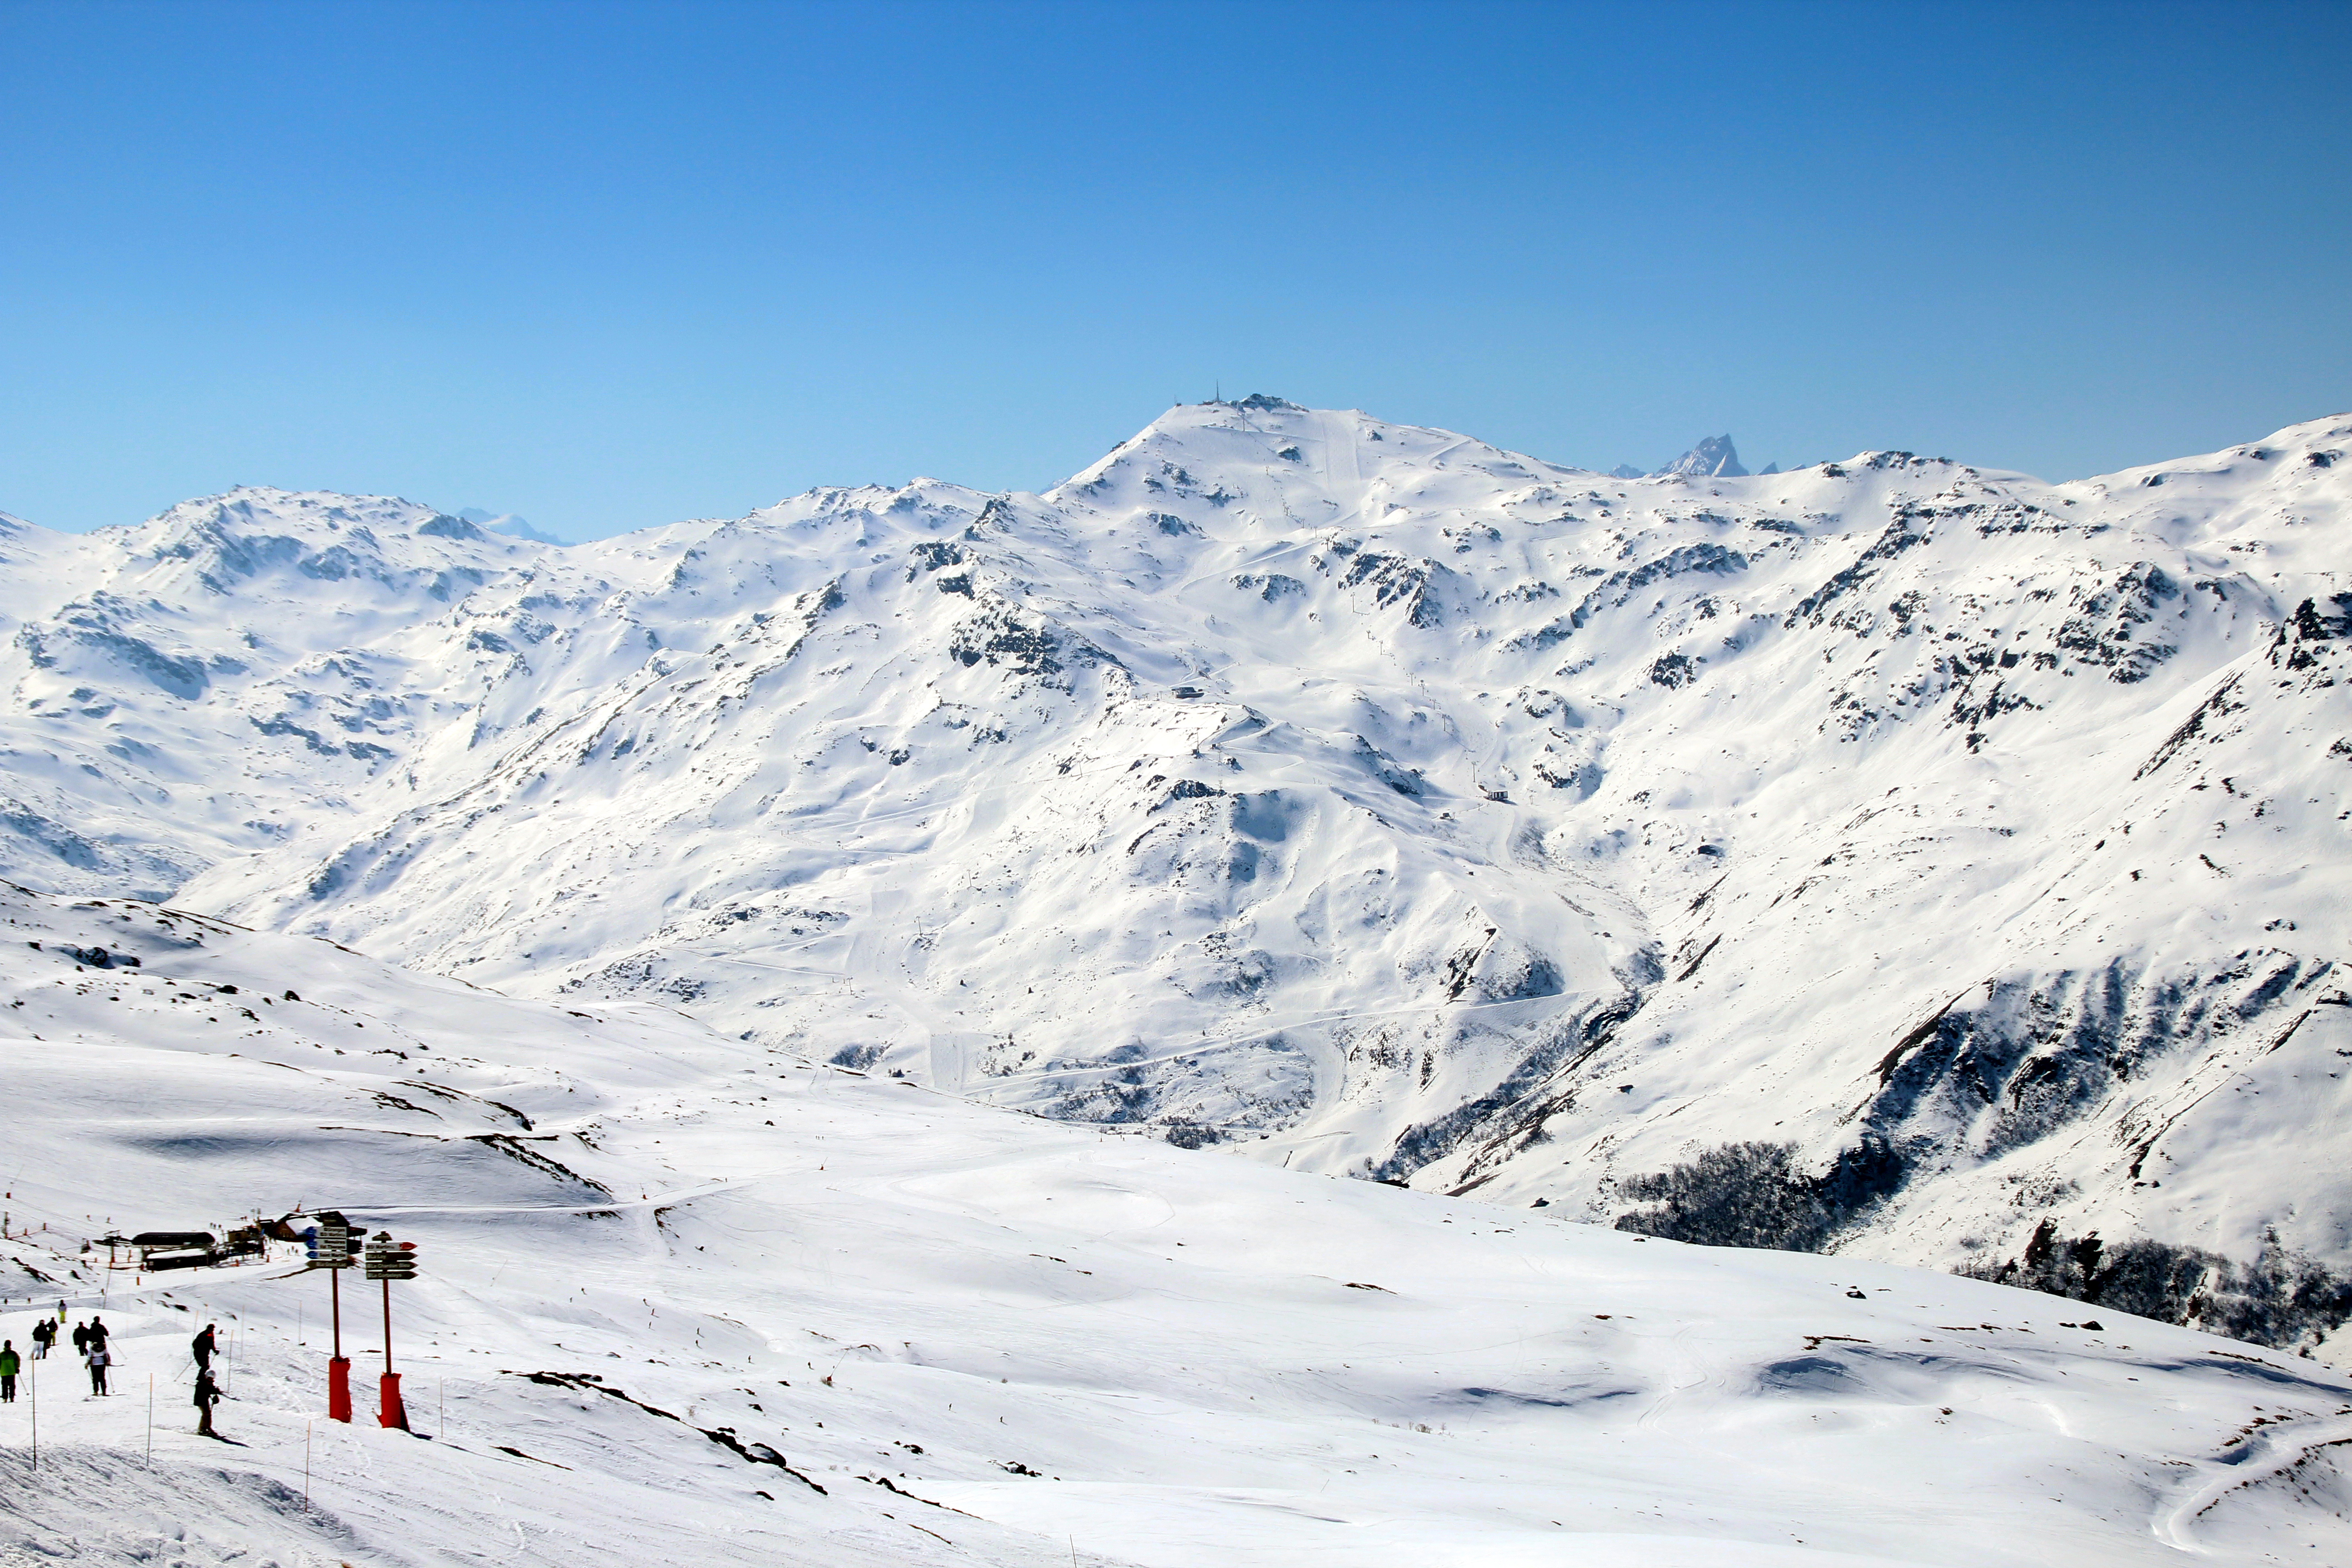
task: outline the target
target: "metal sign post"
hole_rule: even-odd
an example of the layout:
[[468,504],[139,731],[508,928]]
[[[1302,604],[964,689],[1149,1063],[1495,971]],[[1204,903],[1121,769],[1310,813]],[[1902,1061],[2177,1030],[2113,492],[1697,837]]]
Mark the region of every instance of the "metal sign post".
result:
[[348,1424],[352,1419],[352,1404],[349,1377],[350,1363],[342,1354],[340,1333],[340,1271],[352,1266],[349,1228],[345,1223],[322,1219],[310,1241],[311,1266],[330,1270],[332,1330],[332,1352],[330,1363],[329,1418]]
[[383,1282],[384,1370],[380,1382],[380,1425],[408,1431],[409,1426],[401,1394],[399,1375],[392,1370],[390,1301],[390,1282],[413,1279],[417,1272],[415,1243],[395,1243],[388,1231],[380,1231],[368,1242],[364,1258],[364,1278]]

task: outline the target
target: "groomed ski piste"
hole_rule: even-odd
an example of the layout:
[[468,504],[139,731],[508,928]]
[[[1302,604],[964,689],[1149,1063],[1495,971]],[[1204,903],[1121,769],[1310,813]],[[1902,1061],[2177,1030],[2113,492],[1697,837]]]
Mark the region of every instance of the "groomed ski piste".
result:
[[[9,1242],[0,1246],[1,1333],[26,1349],[34,1297],[114,1327],[114,1395],[97,1400],[68,1349],[38,1364],[39,1472],[28,1454],[33,1400],[0,1406],[0,1563],[273,1564],[1330,1564],[1359,1568],[1818,1568],[2351,1562],[2352,1384],[2323,1363],[1986,1283],[1848,1258],[1703,1247],[1026,1116],[744,1044],[652,1004],[529,1002],[388,967],[340,948],[128,900],[73,900],[0,888]],[[78,1243],[110,1229],[180,1226],[324,1206],[419,1245],[420,1279],[394,1288],[394,1348],[415,1432],[371,1424],[381,1349],[375,1289],[347,1280],[344,1327],[361,1420],[324,1420],[326,1280],[294,1259],[154,1277],[100,1268]],[[218,1443],[193,1435],[188,1337],[215,1321],[230,1346]]]

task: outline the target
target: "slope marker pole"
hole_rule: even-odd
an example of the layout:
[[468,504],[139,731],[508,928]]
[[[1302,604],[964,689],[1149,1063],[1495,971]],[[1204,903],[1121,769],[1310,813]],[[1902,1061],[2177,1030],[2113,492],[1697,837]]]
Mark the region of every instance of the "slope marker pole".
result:
[[347,1262],[330,1269],[332,1329],[332,1347],[330,1364],[329,1418],[348,1424],[352,1420],[349,1379],[350,1363],[343,1354],[340,1331],[340,1272],[348,1266]]

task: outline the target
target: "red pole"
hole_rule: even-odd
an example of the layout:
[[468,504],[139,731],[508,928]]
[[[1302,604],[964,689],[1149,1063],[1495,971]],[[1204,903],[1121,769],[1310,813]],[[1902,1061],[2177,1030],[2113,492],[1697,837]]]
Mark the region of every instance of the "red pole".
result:
[[384,1349],[385,1369],[380,1383],[380,1426],[404,1430],[409,1429],[401,1394],[399,1375],[392,1371],[390,1309],[390,1279],[383,1279]]
[[349,1424],[352,1419],[352,1402],[349,1380],[350,1362],[342,1355],[340,1336],[340,1275],[341,1268],[330,1268],[331,1309],[333,1327],[333,1352],[330,1364],[329,1418]]

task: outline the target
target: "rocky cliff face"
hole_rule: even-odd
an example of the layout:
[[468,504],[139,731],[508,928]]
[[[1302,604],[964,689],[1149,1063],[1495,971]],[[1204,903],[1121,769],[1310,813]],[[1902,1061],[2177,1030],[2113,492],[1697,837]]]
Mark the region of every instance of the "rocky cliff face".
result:
[[1740,464],[1730,436],[1727,435],[1705,438],[1674,463],[1652,477],[1747,478],[1749,472]]

